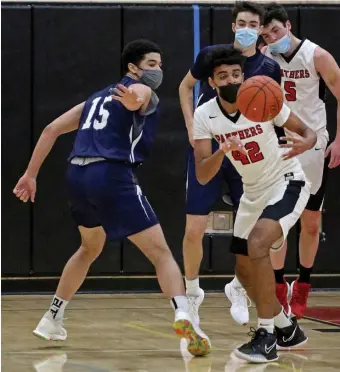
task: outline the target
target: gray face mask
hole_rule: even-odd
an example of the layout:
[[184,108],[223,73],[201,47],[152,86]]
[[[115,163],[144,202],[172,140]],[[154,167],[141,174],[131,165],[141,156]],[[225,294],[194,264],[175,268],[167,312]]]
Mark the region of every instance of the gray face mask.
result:
[[151,88],[152,90],[156,90],[161,84],[163,79],[163,72],[162,70],[158,70],[144,69],[138,68],[144,72],[140,78],[140,81]]

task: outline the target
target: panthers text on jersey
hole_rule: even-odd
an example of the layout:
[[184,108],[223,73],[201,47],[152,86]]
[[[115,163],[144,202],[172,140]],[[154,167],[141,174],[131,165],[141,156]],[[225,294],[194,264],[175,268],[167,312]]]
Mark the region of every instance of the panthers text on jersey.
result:
[[290,114],[290,109],[284,104],[279,114],[271,121],[260,123],[250,121],[239,112],[232,116],[225,111],[220,103],[218,98],[214,98],[196,109],[194,119],[194,140],[214,138],[219,143],[224,142],[226,138],[233,136],[239,137],[247,151],[247,156],[237,151],[228,152],[226,155],[231,161],[242,178],[244,186],[244,191],[254,192],[266,188],[279,181],[291,178],[304,180],[304,175],[300,163],[294,158],[283,161],[282,156],[288,150],[279,148],[279,144],[277,135],[275,131],[275,126],[281,127],[287,120]]
[[318,134],[326,134],[328,138],[326,127],[326,111],[324,99],[325,99],[325,83],[320,77],[315,68],[314,61],[314,53],[318,45],[306,39],[305,38],[288,58],[280,54],[271,54],[268,47],[266,51],[266,55],[272,58],[279,63],[281,70],[281,86],[283,90],[285,102],[294,114],[298,116],[302,122],[306,124]]

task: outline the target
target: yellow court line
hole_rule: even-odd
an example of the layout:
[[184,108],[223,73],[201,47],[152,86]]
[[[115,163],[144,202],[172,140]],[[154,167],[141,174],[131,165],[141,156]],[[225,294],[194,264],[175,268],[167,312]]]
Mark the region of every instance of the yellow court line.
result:
[[283,365],[282,366],[279,362],[278,365],[278,366],[280,369],[294,372],[302,372],[303,370],[303,368],[296,369],[296,368],[291,367]]
[[[162,332],[150,329],[150,328],[132,323],[128,322],[130,323],[122,323],[123,326],[138,330],[144,332],[167,338],[175,339],[179,340],[177,336]],[[280,369],[295,372],[302,372],[302,369],[297,369],[284,365],[282,365],[278,362],[276,362],[271,365],[274,365],[280,368]],[[226,349],[220,349],[213,346],[212,345],[211,350],[226,352]]]
[[138,330],[142,331],[156,335],[163,337],[174,339],[177,339],[178,341],[178,337],[174,335],[169,334],[162,332],[153,330],[149,328],[137,325],[137,324],[132,323],[128,322],[130,323],[122,323],[122,325],[128,327]]
[[[145,332],[163,337],[174,339],[178,340],[180,338],[177,336],[173,335],[159,331],[153,330],[147,327],[134,324],[135,323],[122,323],[122,325],[128,327]],[[222,351],[226,351],[223,349],[218,349],[212,346],[211,349],[211,350]]]

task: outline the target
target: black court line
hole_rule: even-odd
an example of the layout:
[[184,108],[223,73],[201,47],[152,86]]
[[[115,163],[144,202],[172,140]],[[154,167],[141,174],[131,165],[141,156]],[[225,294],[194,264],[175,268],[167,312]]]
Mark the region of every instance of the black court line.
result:
[[338,324],[333,322],[322,320],[316,318],[305,316],[302,318],[305,319],[315,322],[328,325],[338,327],[336,328],[340,328],[340,324]]
[[336,328],[334,329],[313,329],[311,330],[323,333],[340,333],[340,328]]

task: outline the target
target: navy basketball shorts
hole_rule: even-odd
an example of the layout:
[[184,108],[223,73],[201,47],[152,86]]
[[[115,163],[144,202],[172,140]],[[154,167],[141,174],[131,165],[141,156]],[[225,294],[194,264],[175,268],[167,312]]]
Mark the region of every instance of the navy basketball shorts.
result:
[[[197,181],[195,169],[195,160],[193,147],[189,146],[188,152],[187,171],[186,194],[186,214],[193,215],[208,215],[211,211],[214,204],[221,197],[222,183],[226,182],[230,191],[230,195],[234,205],[234,209],[237,209],[239,204],[240,199],[243,193],[243,186],[241,178],[235,168],[226,156],[224,160],[221,169],[211,181],[205,185],[202,185]],[[212,152],[214,153],[218,148],[219,144],[214,140],[212,142]]]
[[71,214],[78,226],[90,228],[102,226],[110,240],[118,240],[132,235],[138,233],[159,223],[157,218],[147,199],[143,193],[135,178],[133,169],[123,164],[115,163],[105,161],[101,161],[82,166],[70,164],[67,171],[67,184]]

